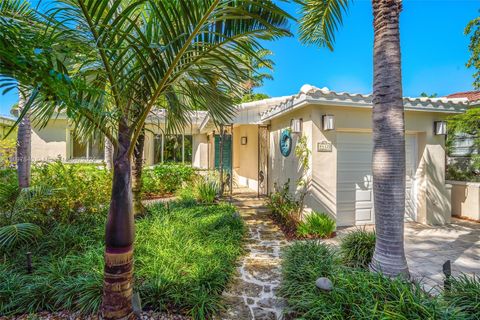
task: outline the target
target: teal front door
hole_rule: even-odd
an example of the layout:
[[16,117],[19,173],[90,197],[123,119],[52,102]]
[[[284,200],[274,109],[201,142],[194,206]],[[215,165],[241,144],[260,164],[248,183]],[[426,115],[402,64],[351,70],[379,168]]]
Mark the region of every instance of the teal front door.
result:
[[[223,146],[223,170],[226,172],[231,172],[232,166],[232,136],[230,135],[225,135],[225,140]],[[215,168],[218,170],[220,167],[220,135],[215,135]]]

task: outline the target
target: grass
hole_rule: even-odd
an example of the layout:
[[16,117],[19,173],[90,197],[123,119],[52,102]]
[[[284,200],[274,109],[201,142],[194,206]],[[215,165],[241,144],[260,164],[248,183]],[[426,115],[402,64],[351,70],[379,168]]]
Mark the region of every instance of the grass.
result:
[[[288,301],[287,311],[291,318],[306,319],[476,319],[467,315],[457,304],[449,304],[442,298],[431,297],[419,287],[401,279],[391,279],[379,274],[356,268],[351,268],[343,265],[340,257],[336,251],[324,244],[313,241],[295,243],[286,249],[284,253],[283,271],[283,282],[278,293]],[[315,280],[321,276],[328,277],[333,283],[333,290],[329,292],[322,291],[316,287]]]
[[340,247],[340,253],[344,264],[351,267],[368,269],[368,266],[373,256],[375,247],[376,237],[375,231],[368,231],[364,228],[358,228],[343,236]]
[[[147,214],[136,221],[135,262],[135,280],[134,291],[139,292],[144,308],[160,311],[180,312],[196,319],[208,319],[219,309],[221,294],[235,268],[235,261],[242,251],[241,245],[244,229],[242,221],[234,215],[235,209],[227,204],[204,206],[178,202],[167,208],[161,204],[150,207]],[[101,300],[103,269],[103,252],[104,216],[99,216],[96,222],[85,224],[78,223],[69,225],[56,224],[33,245],[21,247],[13,252],[3,252],[4,260],[0,265],[0,315],[65,310],[80,311],[84,314],[96,312],[99,308]],[[25,268],[25,254],[28,250],[32,252],[34,272],[27,275]]]
[[336,228],[336,224],[335,220],[328,215],[324,213],[320,213],[314,211],[306,217],[304,221],[301,221],[297,227],[297,235],[304,237],[312,236],[322,238],[326,238],[331,237],[334,232]]

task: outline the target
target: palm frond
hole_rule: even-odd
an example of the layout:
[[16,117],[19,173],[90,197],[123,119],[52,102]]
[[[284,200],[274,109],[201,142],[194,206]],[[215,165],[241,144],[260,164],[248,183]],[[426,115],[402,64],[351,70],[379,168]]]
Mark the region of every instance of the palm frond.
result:
[[15,246],[22,244],[27,244],[33,241],[42,234],[40,227],[34,224],[30,223],[21,223],[17,224],[9,225],[0,227],[0,249],[9,249]]
[[300,13],[301,17],[299,21],[300,26],[299,30],[301,42],[321,46],[321,47],[325,46],[332,50],[335,40],[335,34],[339,27],[343,22],[343,14],[347,11],[350,0],[297,0],[295,1],[301,5]]

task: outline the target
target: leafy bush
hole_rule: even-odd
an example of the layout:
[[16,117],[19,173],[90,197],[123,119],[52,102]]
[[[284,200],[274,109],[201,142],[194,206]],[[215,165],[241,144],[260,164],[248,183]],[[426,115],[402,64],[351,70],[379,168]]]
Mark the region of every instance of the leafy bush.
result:
[[[369,271],[342,266],[334,251],[325,244],[309,241],[307,242],[298,242],[286,249],[282,266],[283,278],[279,294],[287,300],[286,312],[294,318],[309,319],[461,319],[465,317],[458,309],[448,308],[441,299],[433,297],[423,291],[419,286],[400,279],[391,279]],[[322,276],[327,277],[333,282],[333,290],[329,292],[322,291],[316,287],[315,282],[317,278]]]
[[219,180],[212,176],[205,176],[200,178],[199,178],[195,186],[196,190],[196,196],[198,201],[202,203],[209,204],[213,203],[216,197],[220,191],[220,186],[218,181]]
[[266,204],[268,208],[272,209],[272,213],[283,219],[287,222],[296,225],[298,221],[296,218],[296,212],[298,211],[299,205],[295,200],[293,196],[290,194],[289,189],[290,180],[289,180],[279,188],[276,183],[274,186],[274,191],[269,197]]
[[302,237],[315,236],[319,237],[324,238],[330,237],[336,229],[336,225],[335,220],[328,215],[324,213],[320,213],[314,211],[306,217],[304,221],[300,222],[297,228],[297,234]]
[[480,276],[469,277],[466,275],[462,275],[458,277],[450,279],[450,289],[444,291],[444,298],[451,308],[458,308],[466,314],[466,319],[480,319]]
[[10,168],[15,165],[16,142],[16,140],[12,139],[3,139],[0,135],[0,169],[3,169]]
[[190,182],[194,179],[195,173],[195,169],[189,165],[178,163],[164,163],[153,167],[144,169],[142,175],[142,182],[143,184],[142,193],[147,197],[161,196],[173,194],[185,184]]
[[[167,208],[164,204],[158,204],[148,208],[146,215],[136,220],[137,237],[135,241],[135,279],[134,290],[139,293],[145,308],[185,313],[196,319],[208,318],[220,308],[221,294],[235,269],[235,261],[242,251],[241,243],[243,238],[244,228],[242,221],[236,216],[234,207],[227,205],[185,207],[183,203],[174,203]],[[3,253],[5,261],[0,264],[0,314],[5,315],[32,313],[44,310],[57,311],[66,309],[89,314],[98,311],[101,300],[103,280],[103,248],[104,224],[85,220],[68,224],[53,223],[49,232],[44,234],[36,243]],[[25,273],[25,251],[33,252],[33,274]]]
[[103,213],[109,204],[111,189],[111,174],[108,170],[93,165],[71,164],[65,164],[60,161],[55,162],[40,164],[34,166],[32,172],[32,186],[46,190],[51,190],[51,193],[34,195],[31,200],[32,210],[22,210],[29,211],[26,215],[21,215],[20,219],[48,227],[52,222],[71,223],[77,220],[93,218],[92,216]]
[[342,238],[340,245],[340,253],[344,264],[351,267],[360,268],[367,268],[372,259],[375,247],[376,235],[374,231],[368,231],[363,228],[359,228],[355,230],[350,232]]

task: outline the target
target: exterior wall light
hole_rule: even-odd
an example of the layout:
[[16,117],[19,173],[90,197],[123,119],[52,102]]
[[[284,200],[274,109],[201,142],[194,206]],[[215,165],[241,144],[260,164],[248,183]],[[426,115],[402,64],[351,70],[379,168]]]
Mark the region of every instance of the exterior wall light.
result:
[[247,137],[246,136],[242,136],[241,139],[241,145],[247,145]]
[[301,133],[302,131],[302,119],[293,119],[292,118],[290,128],[291,126],[291,132],[294,133]]
[[335,128],[335,119],[334,115],[323,115],[322,118],[323,130],[334,130]]
[[434,134],[437,135],[446,135],[447,133],[447,125],[446,121],[435,121],[434,124]]

